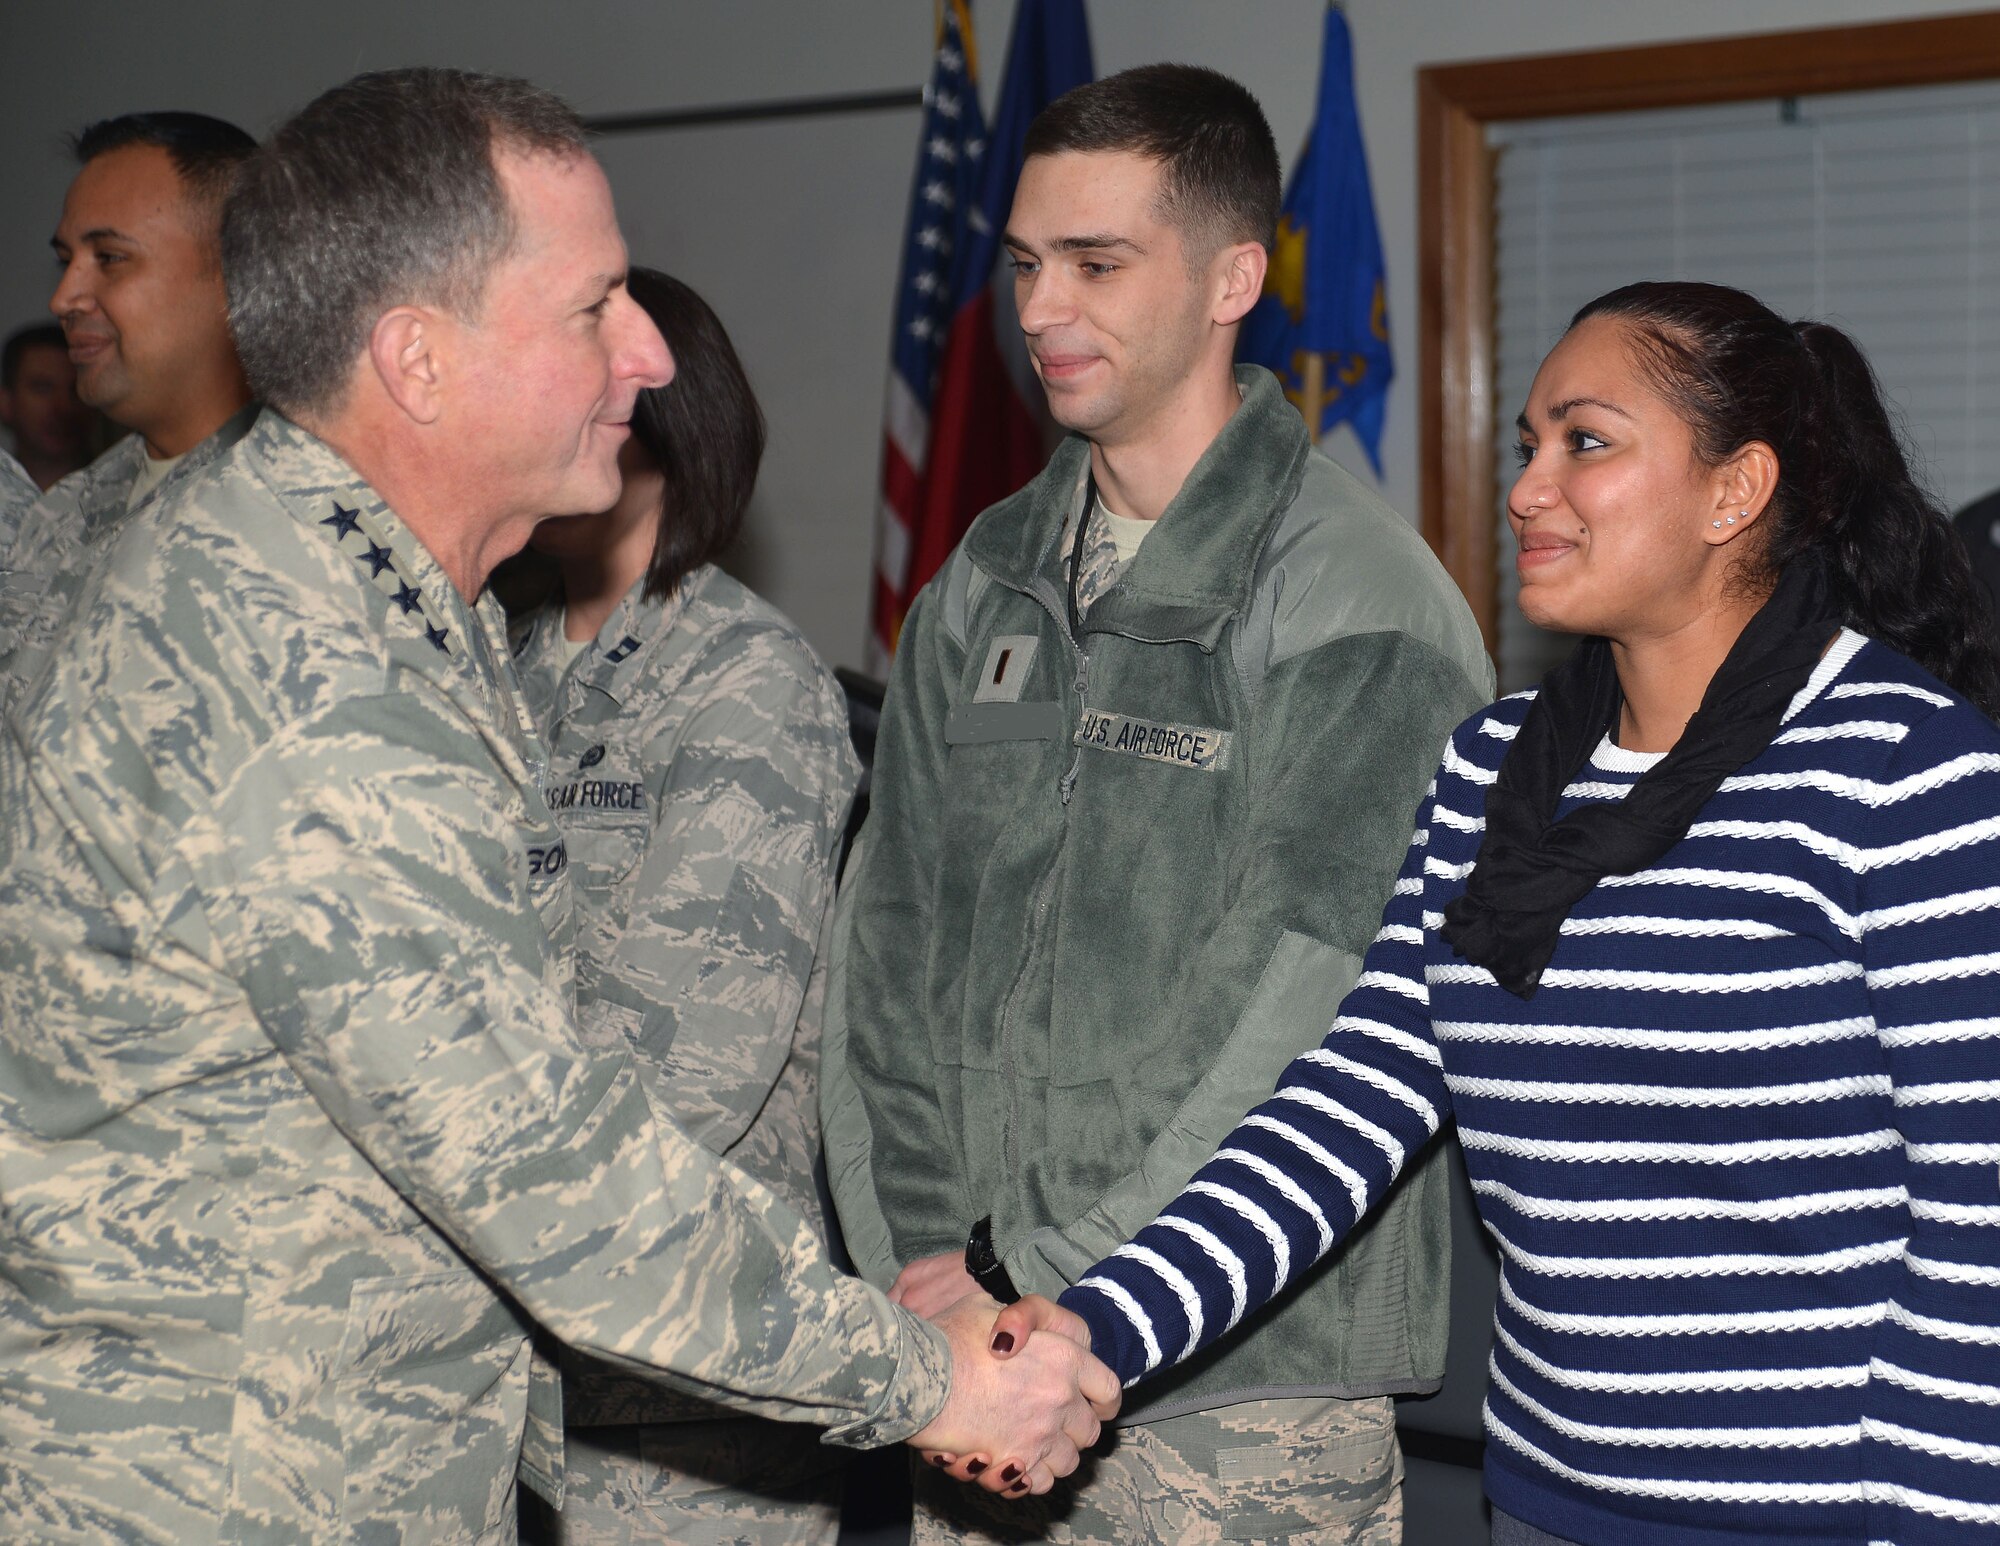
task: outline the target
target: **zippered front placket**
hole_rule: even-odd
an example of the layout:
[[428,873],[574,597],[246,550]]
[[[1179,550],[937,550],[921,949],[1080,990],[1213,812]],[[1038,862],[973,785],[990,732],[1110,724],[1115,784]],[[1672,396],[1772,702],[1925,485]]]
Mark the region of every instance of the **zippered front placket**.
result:
[[[1076,713],[1080,723],[1088,686],[1089,656],[1071,630],[1062,601],[1045,579],[1038,577],[1027,589],[1027,593],[1048,611],[1069,649],[1073,668],[1072,689],[1076,699]],[[1070,802],[1081,765],[1081,746],[1075,746],[1071,763],[1059,780],[1058,791],[1061,802],[1066,808]]]
[[[1027,952],[1003,1010],[999,1053],[1001,1070],[1008,1087],[1008,1112],[1002,1132],[1003,1171],[1011,1176],[1020,1172],[1018,1137],[1021,1126],[1019,1083],[1014,1076],[1015,1013],[1028,971],[1034,966],[1061,871],[1061,860],[1067,841],[1067,812],[1080,766],[1082,747],[1076,746],[1070,766],[1059,779],[1058,792],[1064,812],[1064,829],[1054,860],[1039,886],[1033,908]],[[1074,672],[1072,680],[1076,718],[1080,722],[1088,682],[1089,658],[1069,626],[1062,600],[1045,579],[1036,579],[1025,592],[1049,613],[1068,649]]]

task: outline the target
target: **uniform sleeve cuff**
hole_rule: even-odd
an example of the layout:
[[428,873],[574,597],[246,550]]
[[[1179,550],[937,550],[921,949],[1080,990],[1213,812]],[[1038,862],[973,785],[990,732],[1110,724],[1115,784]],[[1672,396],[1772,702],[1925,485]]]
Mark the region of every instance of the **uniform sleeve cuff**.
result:
[[943,1409],[951,1386],[951,1355],[948,1340],[940,1328],[900,1308],[895,1312],[903,1330],[895,1374],[877,1405],[857,1421],[827,1430],[822,1437],[824,1443],[856,1449],[870,1449],[905,1441],[931,1423]]

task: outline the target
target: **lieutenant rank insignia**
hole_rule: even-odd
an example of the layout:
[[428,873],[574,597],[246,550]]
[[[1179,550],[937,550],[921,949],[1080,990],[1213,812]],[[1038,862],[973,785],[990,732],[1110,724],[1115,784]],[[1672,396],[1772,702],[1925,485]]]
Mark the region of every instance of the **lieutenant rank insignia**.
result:
[[365,570],[365,577],[437,651],[449,657],[458,652],[445,621],[436,617],[417,586],[402,572],[383,533],[365,511],[346,507],[337,500],[331,502],[332,514],[318,523],[331,529],[338,549]]
[[978,703],[1019,701],[1040,641],[1033,635],[1009,635],[995,638],[990,646],[971,700]]

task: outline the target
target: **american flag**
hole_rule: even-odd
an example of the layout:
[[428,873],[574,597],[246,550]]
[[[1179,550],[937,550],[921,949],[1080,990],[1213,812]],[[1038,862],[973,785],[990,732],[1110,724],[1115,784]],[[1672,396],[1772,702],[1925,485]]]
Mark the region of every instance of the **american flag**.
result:
[[921,146],[912,193],[896,302],[895,329],[887,394],[881,504],[878,514],[874,600],[870,646],[872,667],[884,673],[913,594],[908,571],[920,512],[938,367],[952,312],[956,260],[968,249],[967,221],[977,208],[986,131],[979,103],[968,0],[945,0],[940,9],[933,69],[926,91]]

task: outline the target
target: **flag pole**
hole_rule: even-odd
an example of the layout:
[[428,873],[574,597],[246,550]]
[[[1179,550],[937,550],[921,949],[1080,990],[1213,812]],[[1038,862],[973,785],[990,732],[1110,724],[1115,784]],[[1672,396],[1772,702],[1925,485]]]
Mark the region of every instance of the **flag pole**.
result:
[[1309,439],[1316,445],[1320,439],[1319,426],[1324,404],[1325,374],[1325,356],[1317,350],[1307,351],[1301,381],[1301,400],[1299,406],[1308,431]]

